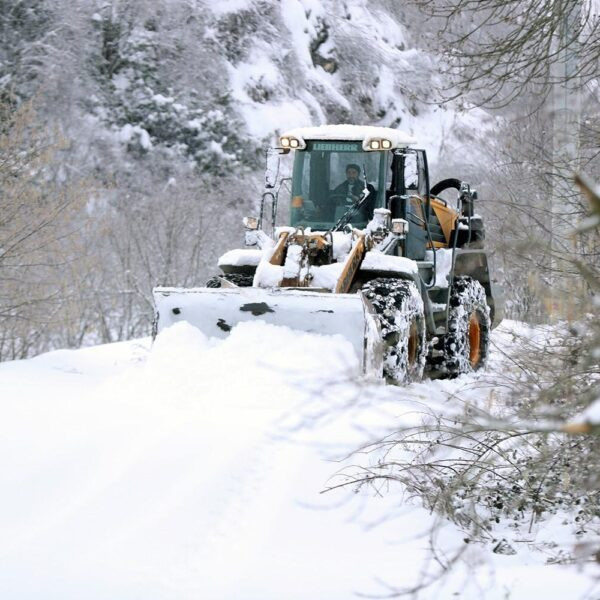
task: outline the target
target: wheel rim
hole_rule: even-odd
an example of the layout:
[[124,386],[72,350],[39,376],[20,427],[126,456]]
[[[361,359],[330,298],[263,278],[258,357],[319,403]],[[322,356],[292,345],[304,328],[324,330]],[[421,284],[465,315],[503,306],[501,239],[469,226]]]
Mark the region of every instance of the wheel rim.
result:
[[408,357],[408,365],[412,366],[416,363],[418,346],[418,336],[417,325],[415,321],[413,321],[410,327],[408,341],[408,347],[407,351]]
[[481,327],[479,319],[476,312],[470,314],[468,335],[469,337],[469,360],[472,367],[476,367],[480,361],[481,357]]

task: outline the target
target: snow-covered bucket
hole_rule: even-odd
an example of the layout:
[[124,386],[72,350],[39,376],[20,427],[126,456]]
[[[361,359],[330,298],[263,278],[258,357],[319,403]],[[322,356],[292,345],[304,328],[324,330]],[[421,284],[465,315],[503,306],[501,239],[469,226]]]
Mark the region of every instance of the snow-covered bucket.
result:
[[379,326],[372,307],[362,294],[336,294],[290,289],[232,288],[174,288],[160,287],[153,290],[156,312],[157,332],[179,321],[186,321],[197,327],[207,336],[223,338],[241,321],[261,320],[271,324],[323,335],[340,335],[351,342],[362,365],[364,374],[371,377],[380,377],[382,373],[382,353]]

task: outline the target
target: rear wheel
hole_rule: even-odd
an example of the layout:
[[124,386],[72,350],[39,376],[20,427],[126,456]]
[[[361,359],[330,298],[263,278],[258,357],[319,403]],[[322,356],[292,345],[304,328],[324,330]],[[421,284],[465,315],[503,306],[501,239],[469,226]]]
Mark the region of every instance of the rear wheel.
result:
[[364,296],[371,302],[378,317],[385,346],[383,365],[384,377],[391,383],[399,384],[422,379],[427,349],[423,303],[417,286],[411,281],[387,278],[379,278],[366,283],[363,287]]
[[455,377],[464,373],[469,373],[483,368],[487,359],[489,349],[490,319],[485,290],[481,284],[470,277],[460,276],[454,280],[450,298],[448,318],[448,331],[446,335],[439,337],[430,362],[433,370],[446,377]]
[[248,275],[236,273],[231,273],[212,277],[205,283],[206,287],[213,288],[221,288],[221,279],[224,279],[230,282],[239,287],[252,287],[254,275]]

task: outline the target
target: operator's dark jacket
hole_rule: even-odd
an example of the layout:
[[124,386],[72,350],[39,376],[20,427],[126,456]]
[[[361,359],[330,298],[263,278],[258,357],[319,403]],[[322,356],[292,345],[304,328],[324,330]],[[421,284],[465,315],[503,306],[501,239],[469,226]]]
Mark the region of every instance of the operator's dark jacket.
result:
[[[349,181],[345,180],[331,192],[331,196],[338,195],[347,196],[349,191],[353,196],[360,197],[364,189],[364,181],[358,179],[351,187]],[[373,218],[373,211],[375,202],[376,194],[375,188],[371,184],[367,183],[367,188],[370,192],[369,195],[357,216],[361,216],[361,220],[368,221]],[[339,202],[338,198],[335,202]]]

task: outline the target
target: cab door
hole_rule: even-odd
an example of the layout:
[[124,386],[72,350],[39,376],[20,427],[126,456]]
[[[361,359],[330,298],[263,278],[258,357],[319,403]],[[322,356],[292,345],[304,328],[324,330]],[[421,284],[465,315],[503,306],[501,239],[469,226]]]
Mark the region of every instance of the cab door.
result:
[[428,238],[426,226],[427,211],[428,207],[426,202],[429,184],[427,174],[426,156],[424,150],[406,149],[395,150],[392,169],[395,195],[390,203],[393,218],[402,218],[408,221],[409,227],[406,243],[406,257],[416,260],[424,260]]

